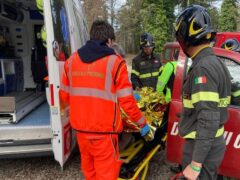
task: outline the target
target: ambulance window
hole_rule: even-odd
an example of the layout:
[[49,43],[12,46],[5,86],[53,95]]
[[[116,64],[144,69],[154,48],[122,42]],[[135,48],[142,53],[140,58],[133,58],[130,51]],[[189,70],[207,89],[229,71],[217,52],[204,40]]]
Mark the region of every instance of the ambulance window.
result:
[[58,61],[65,61],[71,54],[70,38],[68,22],[67,18],[66,9],[64,5],[64,0],[51,0],[51,11],[53,19],[54,37],[53,47],[54,55]]
[[88,34],[86,21],[85,21],[82,8],[81,7],[81,2],[79,1],[73,1],[74,6],[73,11],[75,15],[77,23],[77,25],[81,41],[81,45],[83,45],[88,39]]
[[75,5],[73,10],[75,11],[73,11],[76,17],[78,30],[81,41],[81,45],[85,45],[83,44],[88,40],[87,25],[83,16],[81,12],[79,11],[82,9],[78,9],[77,6],[76,7]]
[[232,85],[232,90],[231,101],[231,105],[240,106],[240,64],[239,64],[228,58],[222,57],[219,58],[224,62],[224,63],[228,69],[230,73],[232,80],[231,79]]

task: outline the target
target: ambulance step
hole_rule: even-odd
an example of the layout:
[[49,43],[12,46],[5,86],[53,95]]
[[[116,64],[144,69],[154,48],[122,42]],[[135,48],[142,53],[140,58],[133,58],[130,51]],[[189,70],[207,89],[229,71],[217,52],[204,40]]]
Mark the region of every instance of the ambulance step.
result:
[[19,156],[20,155],[26,154],[43,153],[51,153],[52,151],[52,145],[50,144],[36,144],[38,145],[33,145],[17,146],[10,146],[0,147],[0,156],[4,156],[15,155],[15,154]]
[[51,139],[52,137],[52,133],[50,125],[48,126],[38,126],[16,127],[10,127],[0,126],[0,141],[11,140],[15,142],[20,141],[38,140],[45,139]]

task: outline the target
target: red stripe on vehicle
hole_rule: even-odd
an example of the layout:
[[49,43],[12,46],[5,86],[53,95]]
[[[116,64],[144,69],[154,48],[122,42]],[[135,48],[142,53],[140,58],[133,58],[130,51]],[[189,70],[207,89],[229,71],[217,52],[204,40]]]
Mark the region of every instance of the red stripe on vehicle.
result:
[[54,89],[53,84],[50,84],[50,94],[51,102],[51,106],[54,106]]

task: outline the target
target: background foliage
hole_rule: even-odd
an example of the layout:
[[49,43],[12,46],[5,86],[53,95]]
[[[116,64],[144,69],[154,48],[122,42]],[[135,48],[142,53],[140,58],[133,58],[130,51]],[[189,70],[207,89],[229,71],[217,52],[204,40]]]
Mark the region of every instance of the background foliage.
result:
[[222,31],[236,31],[237,29],[237,18],[235,17],[238,17],[237,6],[237,1],[235,0],[223,0],[222,6],[221,7],[221,11],[219,21],[219,30]]
[[218,31],[239,31],[240,29],[239,4],[238,0],[126,0],[126,3],[120,7],[117,7],[119,0],[82,0],[84,5],[85,12],[89,27],[95,19],[100,18],[108,20],[112,24],[116,31],[117,38],[117,42],[121,44],[127,53],[137,53],[139,50],[140,35],[145,32],[151,33],[155,39],[156,47],[155,51],[161,52],[163,45],[168,41],[173,41],[174,39],[173,24],[178,14],[189,5],[194,4],[198,4],[207,8],[210,14],[214,28]]

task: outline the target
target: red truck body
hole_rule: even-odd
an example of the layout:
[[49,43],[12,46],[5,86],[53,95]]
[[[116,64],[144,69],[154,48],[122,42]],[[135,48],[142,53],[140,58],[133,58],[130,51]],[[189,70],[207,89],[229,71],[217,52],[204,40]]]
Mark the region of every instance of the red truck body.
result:
[[228,39],[237,39],[240,43],[240,32],[220,32],[222,33],[217,33],[215,42],[214,47],[218,47],[221,48],[222,44]]
[[[170,104],[168,124],[167,154],[167,159],[172,162],[177,163],[181,163],[182,153],[182,146],[184,141],[178,134],[178,125],[183,105],[181,97],[183,82],[185,75],[186,77],[187,72],[186,70],[189,65],[189,58],[187,58],[181,49],[178,43],[174,42],[175,43],[166,43],[164,50],[163,58],[170,58],[168,60],[173,59],[175,52],[179,51],[178,61],[178,65],[174,82],[172,97],[172,100]],[[236,106],[230,105],[228,109],[229,115],[227,123],[225,125],[225,130],[224,135],[226,142],[227,147],[224,158],[221,165],[219,169],[219,174],[226,176],[240,179],[240,106]],[[240,69],[240,53],[233,52],[228,50],[213,47],[213,49],[216,55],[225,61],[225,65],[227,62],[227,66],[232,67]],[[233,74],[230,72],[232,76],[240,78],[240,71],[238,71]]]

